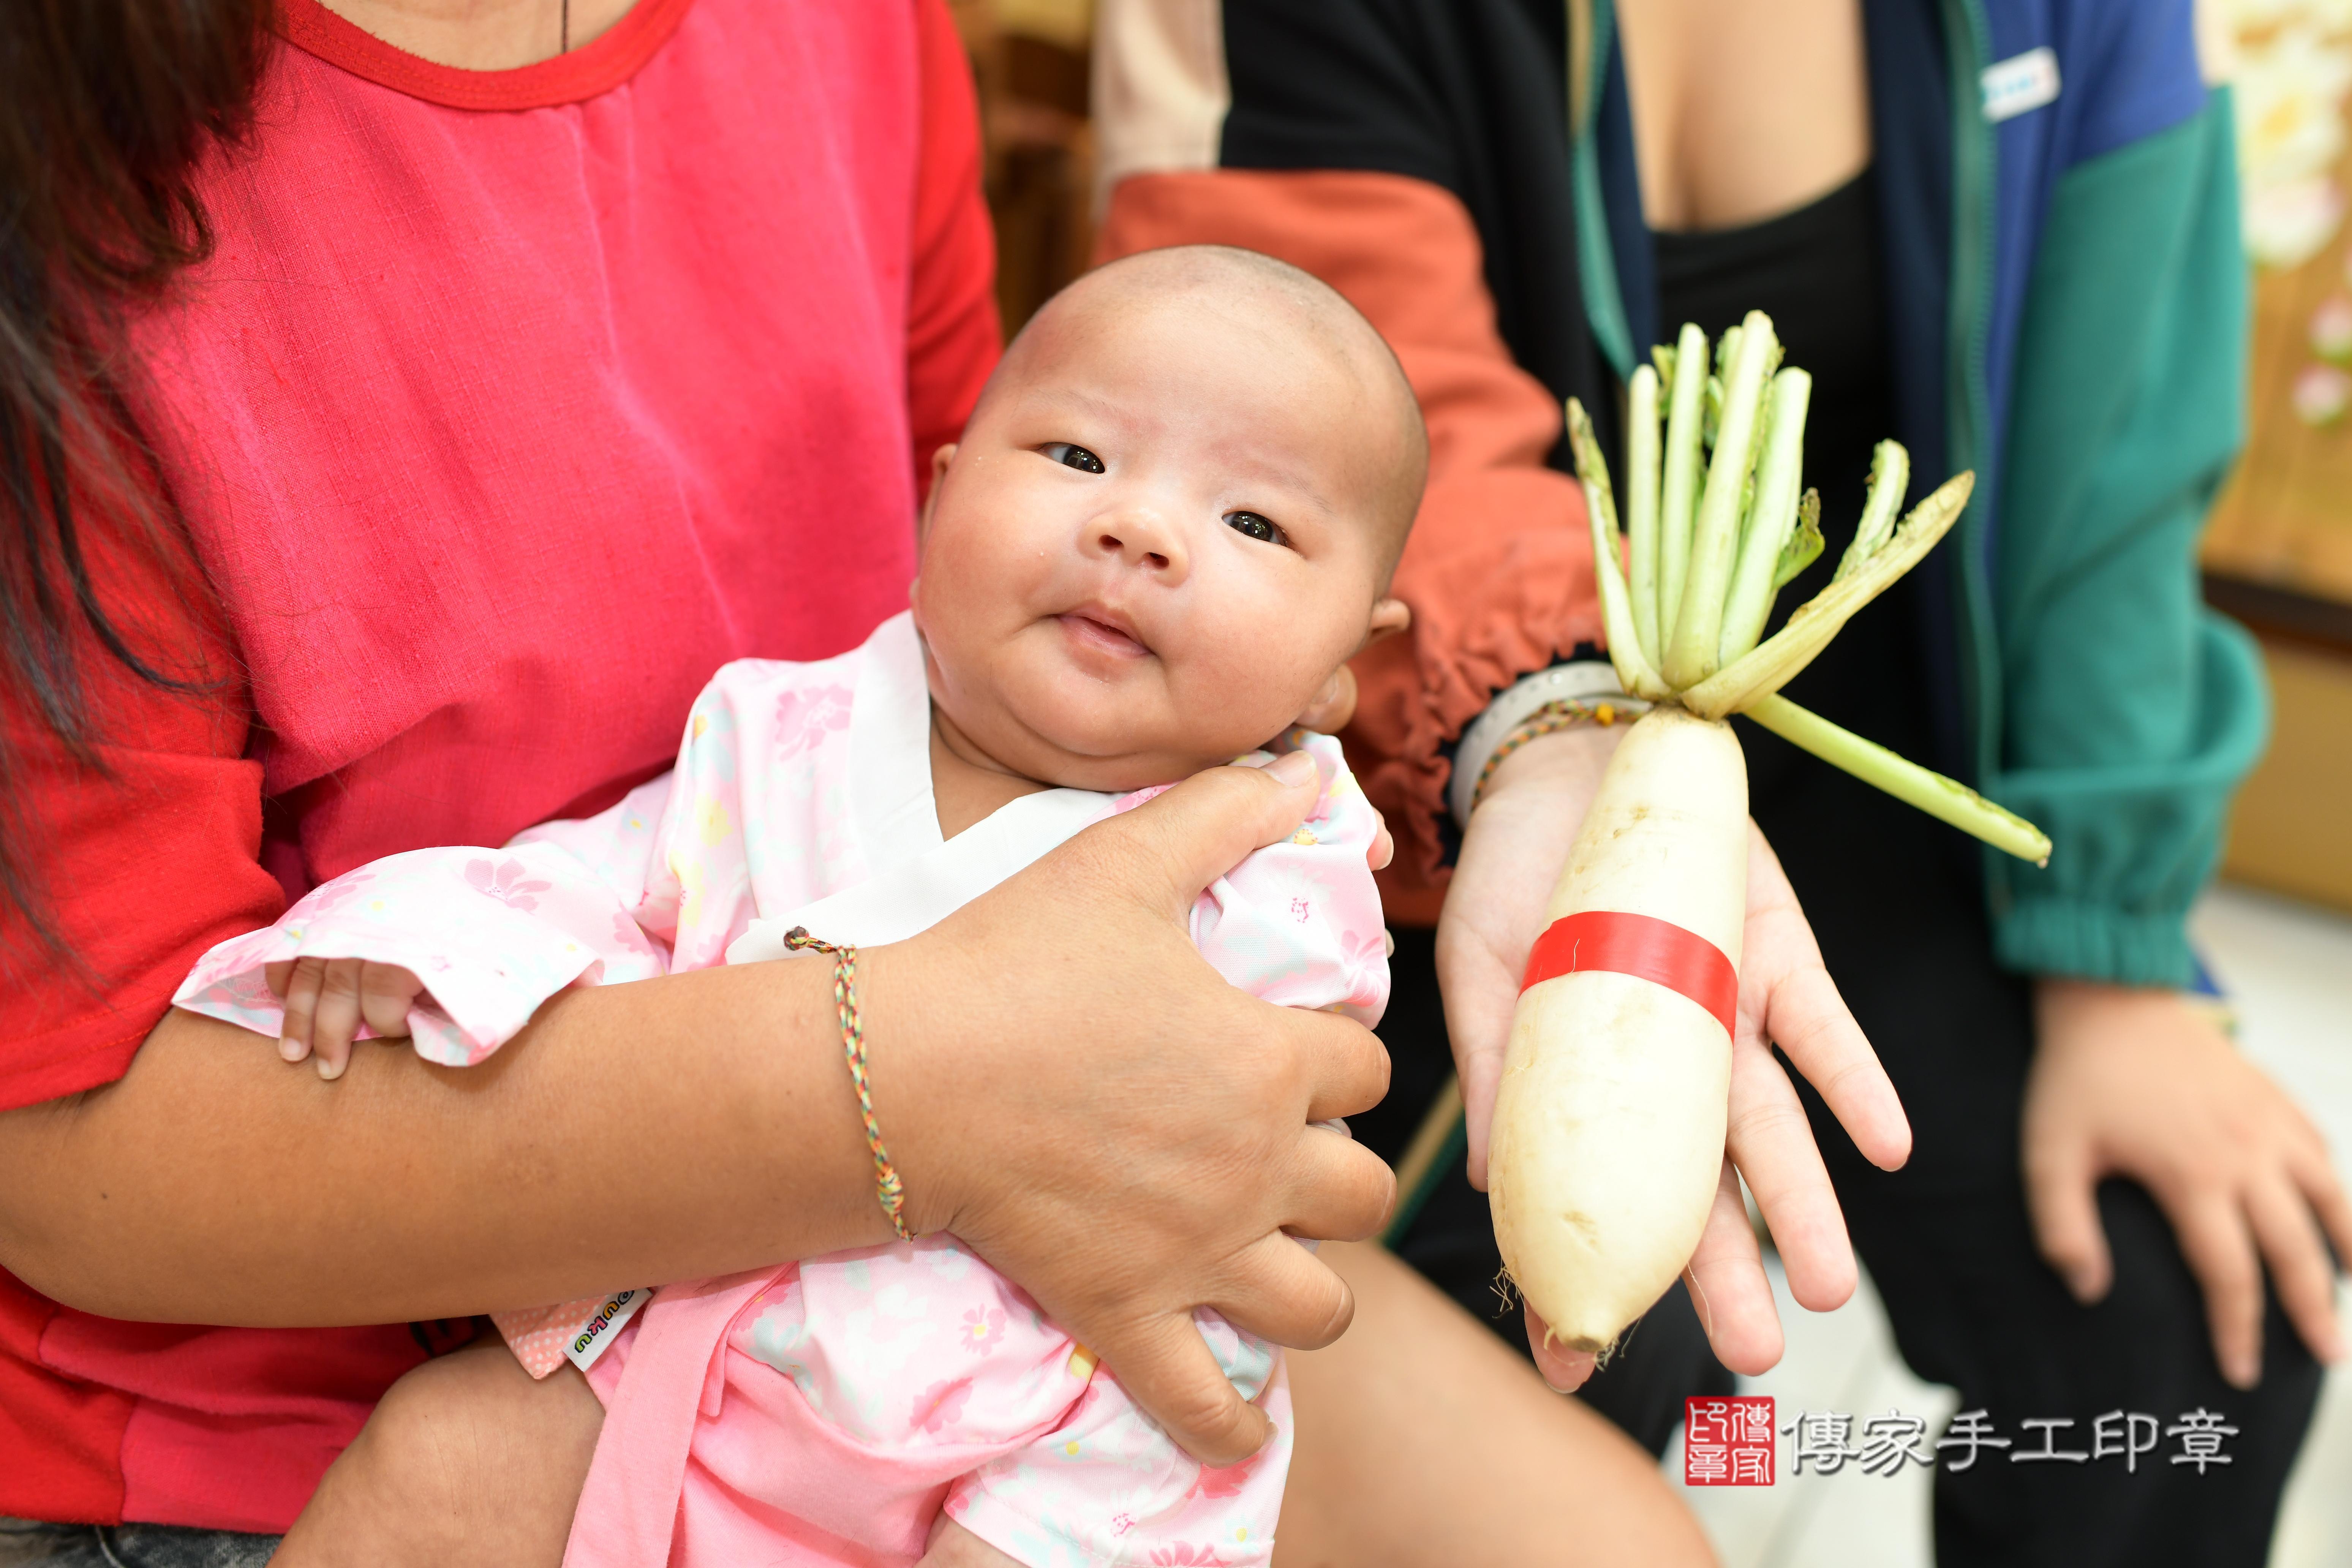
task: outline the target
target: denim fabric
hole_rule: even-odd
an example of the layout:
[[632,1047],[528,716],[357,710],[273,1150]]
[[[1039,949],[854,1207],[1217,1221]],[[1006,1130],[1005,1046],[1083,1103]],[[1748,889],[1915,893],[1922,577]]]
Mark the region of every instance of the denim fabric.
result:
[[0,1519],[0,1568],[264,1568],[278,1547],[279,1537],[168,1526],[132,1524],[111,1527],[58,1525]]

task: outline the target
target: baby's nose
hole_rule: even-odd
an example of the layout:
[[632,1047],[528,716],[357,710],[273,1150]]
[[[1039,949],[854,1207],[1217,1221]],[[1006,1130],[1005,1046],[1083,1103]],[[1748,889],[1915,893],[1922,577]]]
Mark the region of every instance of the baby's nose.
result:
[[1161,577],[1181,576],[1187,563],[1177,531],[1154,514],[1138,512],[1096,521],[1094,549],[1107,556],[1115,557]]

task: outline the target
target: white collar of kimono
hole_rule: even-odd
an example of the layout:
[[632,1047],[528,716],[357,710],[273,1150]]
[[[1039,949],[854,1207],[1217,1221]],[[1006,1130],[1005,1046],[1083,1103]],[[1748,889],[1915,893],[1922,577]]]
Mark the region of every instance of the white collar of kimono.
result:
[[1111,812],[1118,795],[1060,787],[1017,798],[950,841],[939,830],[929,750],[929,700],[921,645],[909,612],[902,612],[879,626],[862,648],[850,724],[851,810],[870,875],[866,881],[776,917],[755,920],[726,952],[730,963],[784,957],[783,932],[801,925],[830,942],[870,945],[905,939],[928,928]]

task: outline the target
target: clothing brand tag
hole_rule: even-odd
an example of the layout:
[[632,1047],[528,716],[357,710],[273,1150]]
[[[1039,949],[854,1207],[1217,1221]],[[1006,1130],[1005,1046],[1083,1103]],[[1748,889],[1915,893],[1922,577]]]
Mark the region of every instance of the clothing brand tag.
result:
[[1997,123],[2050,104],[2059,97],[2061,87],[2059,69],[2054,52],[2045,45],[1985,68],[1980,77],[1985,120]]
[[614,1293],[604,1300],[582,1329],[564,1346],[564,1354],[583,1373],[587,1372],[652,1293],[651,1288],[640,1288]]

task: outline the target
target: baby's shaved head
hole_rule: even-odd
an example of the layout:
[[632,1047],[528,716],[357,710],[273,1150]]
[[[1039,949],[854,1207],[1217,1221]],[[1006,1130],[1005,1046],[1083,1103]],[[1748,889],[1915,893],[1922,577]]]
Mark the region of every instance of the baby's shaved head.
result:
[[1227,337],[1235,353],[1303,355],[1336,369],[1352,386],[1352,402],[1328,412],[1360,430],[1361,482],[1368,485],[1379,527],[1381,559],[1392,569],[1420,501],[1427,470],[1428,442],[1416,399],[1392,351],[1369,321],[1334,289],[1297,267],[1254,251],[1223,246],[1198,245],[1146,251],[1107,264],[1075,281],[1047,302],[1017,336],[990,383],[990,394],[1041,369],[1037,362],[1150,313],[1174,311],[1199,316],[1204,334]]

